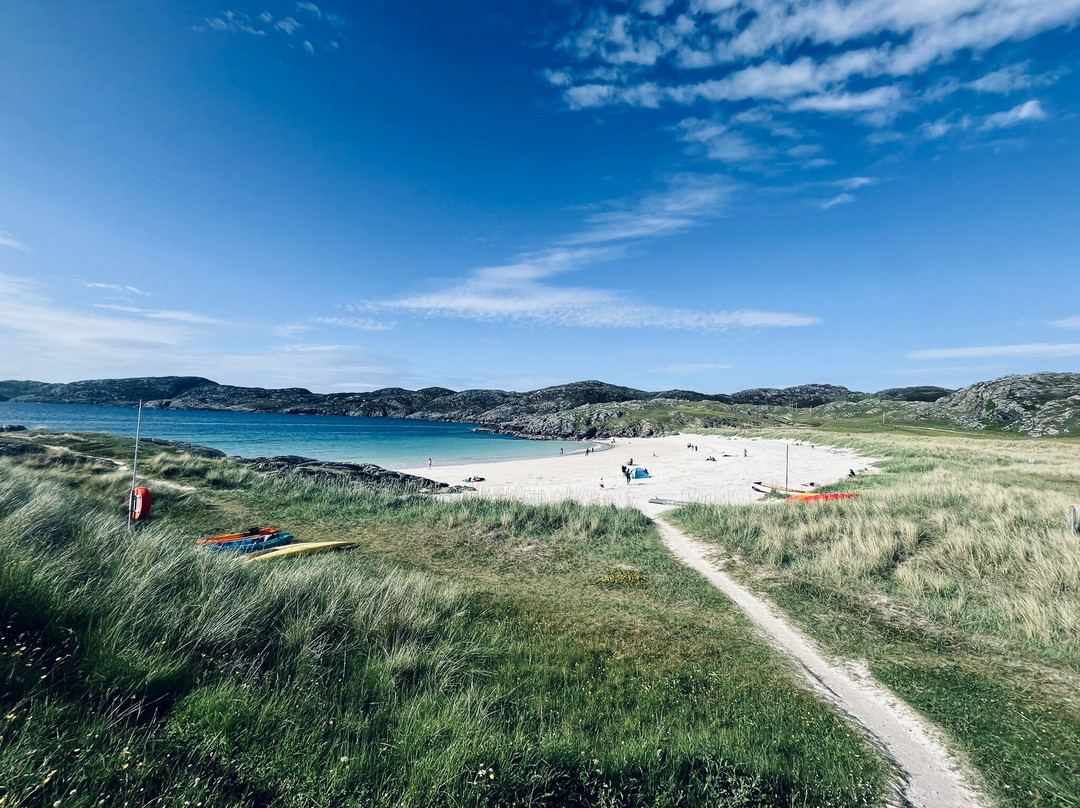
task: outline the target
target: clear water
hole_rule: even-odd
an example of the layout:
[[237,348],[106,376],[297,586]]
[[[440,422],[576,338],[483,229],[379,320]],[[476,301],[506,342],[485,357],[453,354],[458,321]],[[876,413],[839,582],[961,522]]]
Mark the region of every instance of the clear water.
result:
[[[248,457],[292,454],[324,460],[370,463],[393,469],[427,466],[428,457],[440,465],[541,457],[583,449],[583,443],[559,441],[537,441],[475,432],[475,425],[386,418],[143,409],[141,436],[185,441],[218,449],[228,454]],[[134,437],[137,415],[136,408],[104,406],[0,402],[0,423],[69,431],[101,431],[122,436]]]

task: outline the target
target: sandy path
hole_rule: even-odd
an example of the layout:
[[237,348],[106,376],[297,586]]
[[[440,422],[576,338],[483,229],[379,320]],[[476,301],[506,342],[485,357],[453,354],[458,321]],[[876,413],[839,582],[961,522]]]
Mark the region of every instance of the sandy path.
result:
[[[766,633],[776,647],[796,660],[812,688],[866,729],[899,768],[902,797],[916,808],[977,808],[984,803],[963,773],[964,768],[946,746],[941,732],[868,674],[859,674],[827,662],[811,640],[791,626],[766,602],[730,578],[707,559],[707,550],[659,517],[669,507],[648,502],[651,497],[724,504],[747,503],[762,497],[750,488],[750,481],[783,483],[786,470],[792,486],[813,482],[824,484],[843,478],[851,468],[860,473],[874,462],[844,450],[792,441],[777,441],[718,436],[684,435],[645,439],[620,439],[599,451],[538,459],[398,469],[456,485],[476,475],[485,477],[474,496],[515,499],[532,503],[558,502],[566,499],[636,508],[653,518],[672,553],[726,594]],[[618,468],[631,459],[650,470],[651,477],[626,484]]]
[[740,607],[770,638],[774,645],[797,660],[812,687],[842,711],[860,723],[883,748],[900,769],[902,795],[915,808],[975,808],[981,804],[976,792],[963,774],[961,765],[945,746],[940,731],[868,674],[855,675],[827,662],[810,640],[777,615],[770,605],[727,576],[708,560],[705,549],[662,519],[655,519],[667,547],[684,563],[701,574]]

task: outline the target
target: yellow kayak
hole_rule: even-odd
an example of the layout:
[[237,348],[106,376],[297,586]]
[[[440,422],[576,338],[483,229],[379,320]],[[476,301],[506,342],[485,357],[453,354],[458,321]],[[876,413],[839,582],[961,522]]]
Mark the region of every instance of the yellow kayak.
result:
[[328,551],[350,549],[358,545],[357,541],[321,541],[317,542],[310,542],[296,543],[264,552],[250,557],[247,561],[258,561],[315,554]]

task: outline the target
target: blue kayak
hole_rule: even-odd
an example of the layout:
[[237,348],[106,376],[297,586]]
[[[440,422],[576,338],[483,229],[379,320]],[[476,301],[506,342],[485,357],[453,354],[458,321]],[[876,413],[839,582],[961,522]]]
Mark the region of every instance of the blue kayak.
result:
[[246,553],[271,549],[289,544],[294,540],[292,534],[282,531],[266,535],[258,535],[210,545],[206,545],[207,549],[215,551],[227,551],[237,553]]

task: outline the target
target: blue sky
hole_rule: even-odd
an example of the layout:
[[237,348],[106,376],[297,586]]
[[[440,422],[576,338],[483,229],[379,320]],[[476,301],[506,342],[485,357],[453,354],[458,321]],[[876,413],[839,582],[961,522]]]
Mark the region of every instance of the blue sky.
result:
[[0,43],[0,377],[56,381],[132,375],[199,374],[224,382],[332,391],[433,385],[527,389],[591,377],[653,390],[678,387],[713,392],[824,381],[864,390],[920,384],[956,386],[1009,373],[1080,369],[1080,32],[1080,0],[640,0],[631,3],[339,2],[70,3],[10,0]]

